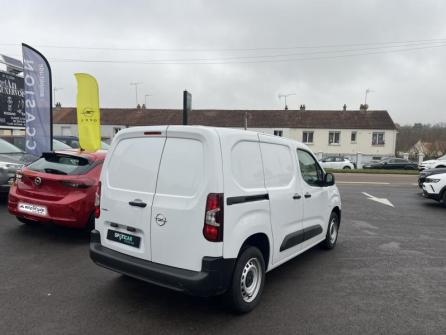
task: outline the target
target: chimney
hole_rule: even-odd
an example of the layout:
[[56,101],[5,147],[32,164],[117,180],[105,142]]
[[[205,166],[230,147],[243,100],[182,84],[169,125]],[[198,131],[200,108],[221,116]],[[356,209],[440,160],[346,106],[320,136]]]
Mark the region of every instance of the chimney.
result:
[[367,111],[368,107],[368,104],[361,104],[360,107],[360,111]]
[[343,111],[346,111],[347,110],[347,106],[345,103],[343,106]]
[[306,109],[305,104],[301,104],[303,105],[300,105],[300,111],[305,111]]

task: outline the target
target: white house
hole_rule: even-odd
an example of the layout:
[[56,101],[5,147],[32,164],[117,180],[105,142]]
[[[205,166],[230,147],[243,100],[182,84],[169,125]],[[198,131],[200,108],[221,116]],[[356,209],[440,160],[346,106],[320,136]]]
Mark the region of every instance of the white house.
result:
[[[384,110],[232,110],[203,110],[192,110],[189,116],[189,124],[239,128],[248,128],[248,129],[290,138],[306,143],[312,150],[320,156],[333,155],[341,155],[346,156],[356,161],[359,154],[363,157],[362,161],[390,156],[394,156],[396,143],[397,129],[388,112]],[[166,109],[120,109],[102,108],[101,113],[101,132],[103,137],[112,139],[115,133],[123,128],[144,125],[181,124],[182,120],[182,110]],[[70,135],[77,136],[76,113],[76,108],[58,108],[54,113],[54,135]]]

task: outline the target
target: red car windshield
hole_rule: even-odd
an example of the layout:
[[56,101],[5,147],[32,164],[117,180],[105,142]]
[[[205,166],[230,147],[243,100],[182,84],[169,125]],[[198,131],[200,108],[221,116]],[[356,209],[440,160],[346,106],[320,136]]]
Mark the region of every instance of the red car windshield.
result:
[[41,158],[32,163],[27,166],[28,169],[35,171],[48,173],[52,174],[69,175],[81,175],[86,173],[90,170],[97,165],[95,161],[91,161],[83,157],[51,152],[52,153],[44,153]]

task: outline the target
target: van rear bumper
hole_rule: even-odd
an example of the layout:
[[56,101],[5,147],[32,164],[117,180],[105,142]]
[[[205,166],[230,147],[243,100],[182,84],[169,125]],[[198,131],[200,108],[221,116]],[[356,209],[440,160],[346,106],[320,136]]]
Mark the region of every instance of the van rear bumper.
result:
[[230,285],[233,271],[236,259],[225,259],[221,257],[203,257],[201,271],[192,271],[159,264],[124,254],[105,247],[101,245],[100,232],[96,230],[91,231],[90,252],[90,258],[98,265],[111,270],[160,286],[194,295],[206,297],[224,293]]

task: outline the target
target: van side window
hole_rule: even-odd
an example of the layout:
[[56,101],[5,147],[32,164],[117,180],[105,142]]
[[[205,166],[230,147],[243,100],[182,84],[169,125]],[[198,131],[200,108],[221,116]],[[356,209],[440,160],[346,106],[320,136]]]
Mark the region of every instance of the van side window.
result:
[[322,170],[312,155],[306,151],[299,149],[297,151],[300,169],[303,178],[306,183],[312,186],[320,186],[323,180],[323,174]]
[[266,187],[280,187],[287,186],[292,181],[294,174],[293,158],[289,147],[279,144],[265,143],[261,143],[261,151],[262,153],[264,166]]
[[233,146],[231,153],[231,164],[232,174],[235,180],[241,187],[249,189],[250,188],[264,188],[264,180],[261,157],[259,143],[250,141],[240,141]]
[[156,191],[157,194],[187,196],[192,196],[197,192],[205,174],[204,169],[204,165],[203,144],[199,140],[180,138],[167,138],[161,160]]

